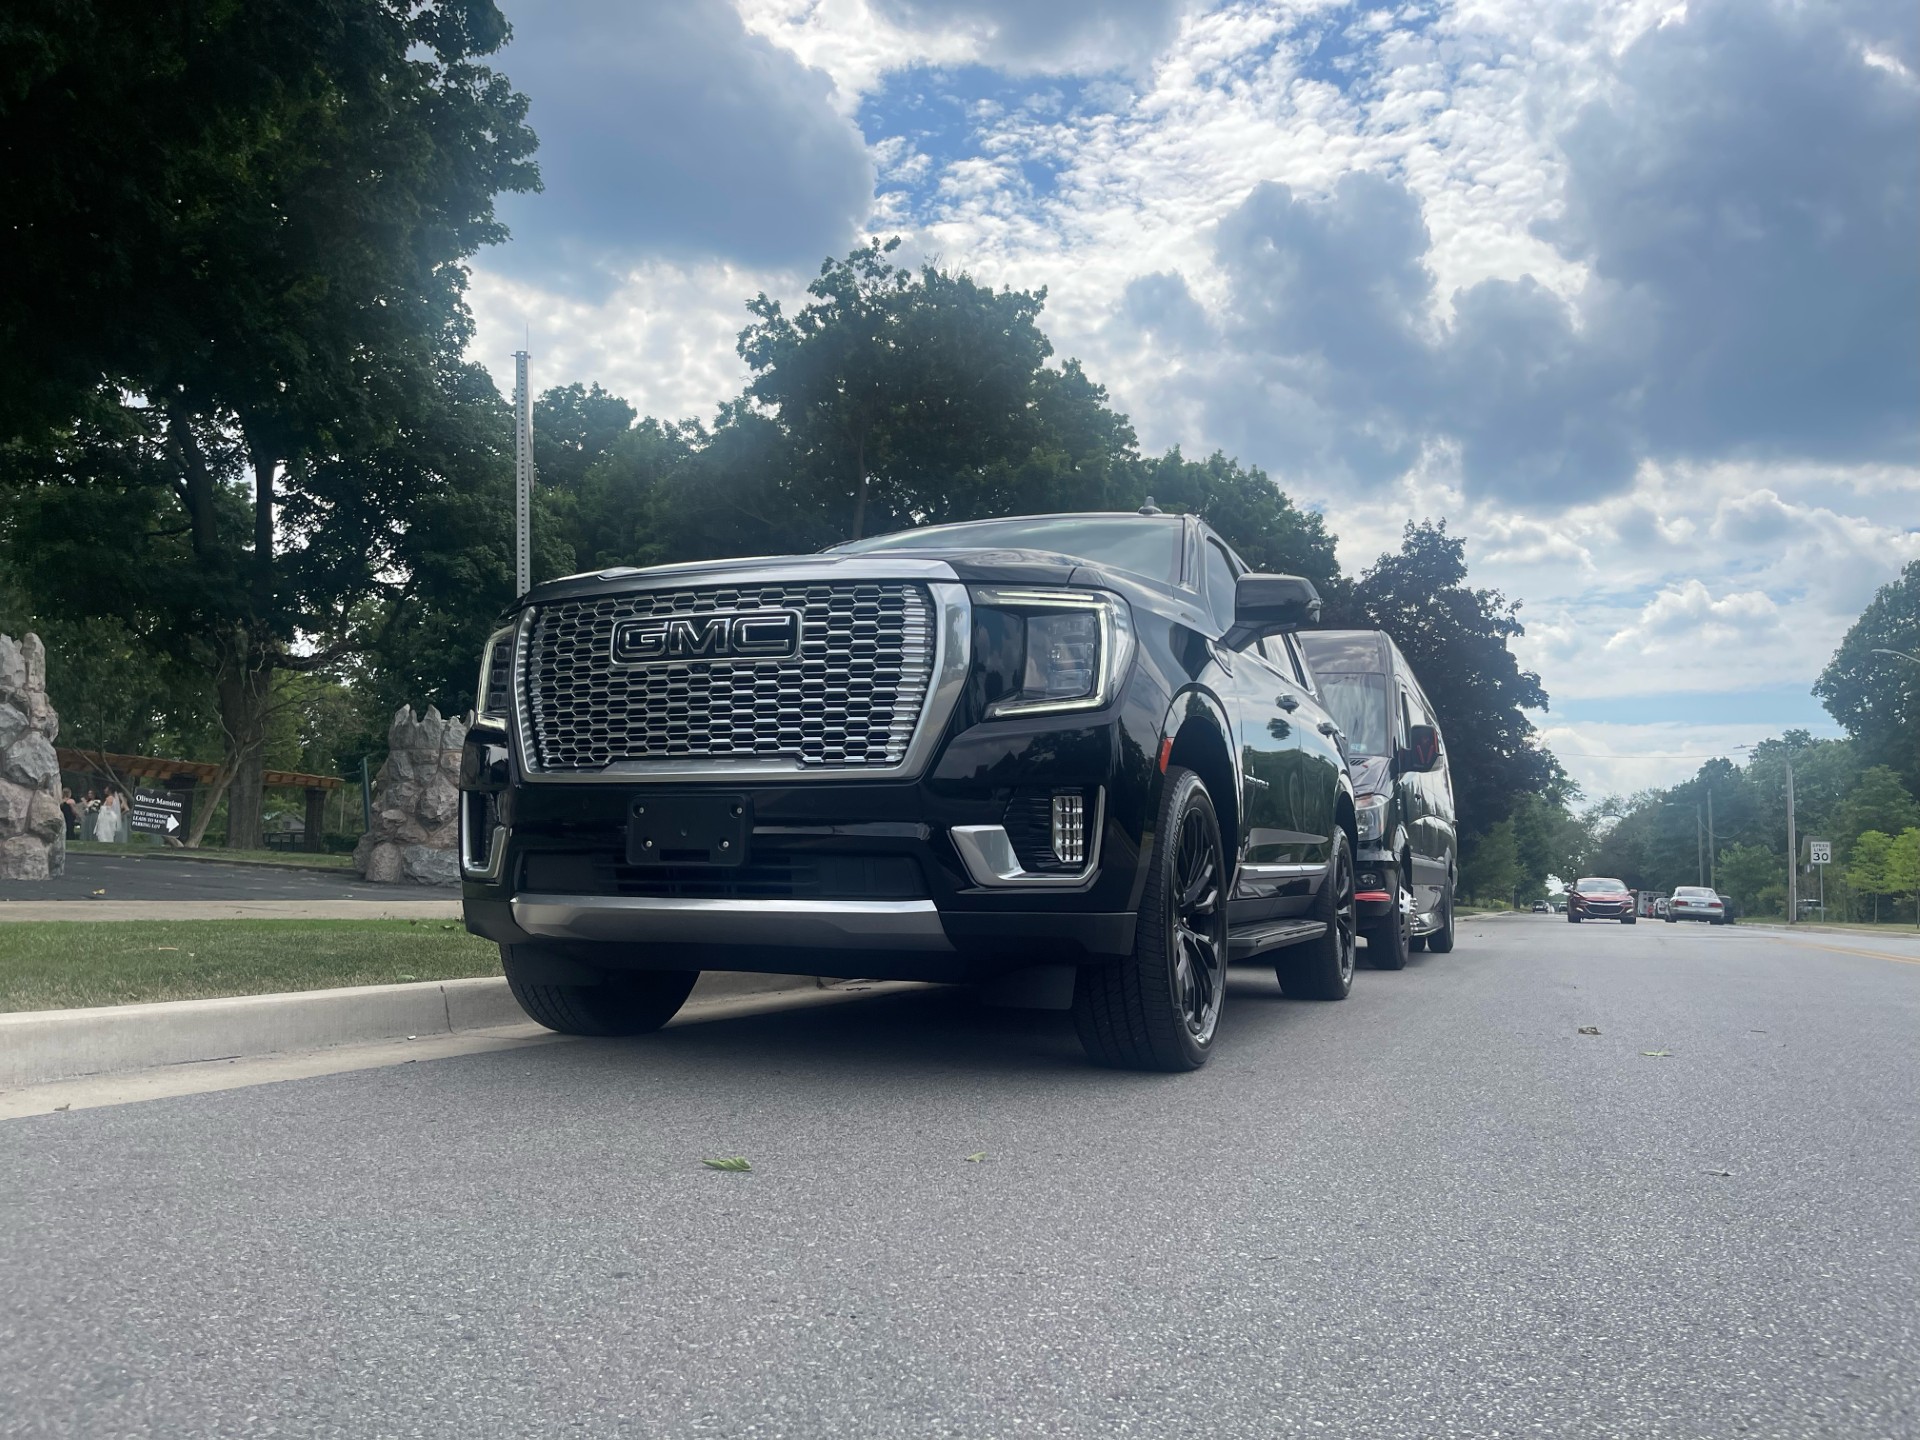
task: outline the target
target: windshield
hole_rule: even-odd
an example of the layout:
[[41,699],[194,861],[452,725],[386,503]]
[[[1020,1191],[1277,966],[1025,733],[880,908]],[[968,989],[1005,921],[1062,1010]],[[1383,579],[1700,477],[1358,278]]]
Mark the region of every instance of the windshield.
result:
[[1378,674],[1323,674],[1315,672],[1323,704],[1345,735],[1349,754],[1384,756],[1389,752],[1387,689],[1386,677]]
[[1611,878],[1583,878],[1578,880],[1574,888],[1579,892],[1585,894],[1624,893],[1626,888],[1620,880]]
[[1679,887],[1674,893],[1674,898],[1697,899],[1709,899],[1714,898],[1715,894],[1712,890],[1700,887]]
[[834,547],[834,553],[865,553],[890,550],[1022,549],[1059,553],[1166,583],[1178,579],[1178,543],[1182,530],[1179,518],[1116,515],[1021,517],[959,525],[924,527],[855,541]]

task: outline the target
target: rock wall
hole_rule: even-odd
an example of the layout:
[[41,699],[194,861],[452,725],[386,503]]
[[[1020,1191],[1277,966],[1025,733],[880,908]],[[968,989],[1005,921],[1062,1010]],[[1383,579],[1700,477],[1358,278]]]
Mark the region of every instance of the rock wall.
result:
[[433,706],[417,719],[409,707],[402,707],[394,716],[389,733],[389,754],[375,781],[371,829],[354,849],[355,866],[369,882],[458,885],[458,771],[461,748],[472,717],[444,719]]
[[45,647],[37,636],[29,633],[21,642],[0,634],[0,879],[45,879],[65,873],[65,825],[59,802],[60,769],[53,743],[58,733],[58,718],[46,694]]

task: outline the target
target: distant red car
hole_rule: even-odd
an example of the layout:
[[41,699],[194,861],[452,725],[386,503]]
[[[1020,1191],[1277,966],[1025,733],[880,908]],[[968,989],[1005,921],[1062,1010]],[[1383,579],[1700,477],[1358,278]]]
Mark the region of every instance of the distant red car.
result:
[[1635,896],[1618,878],[1587,877],[1578,879],[1568,895],[1567,917],[1570,923],[1579,923],[1584,919],[1616,919],[1629,926],[1637,922]]

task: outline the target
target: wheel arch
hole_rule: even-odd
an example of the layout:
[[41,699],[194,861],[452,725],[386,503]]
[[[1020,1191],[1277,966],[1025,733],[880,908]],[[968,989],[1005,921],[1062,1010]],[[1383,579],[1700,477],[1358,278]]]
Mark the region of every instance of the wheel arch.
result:
[[[1237,865],[1240,849],[1242,818],[1241,774],[1226,708],[1216,696],[1195,687],[1177,694],[1162,725],[1161,749],[1171,740],[1166,763],[1195,771],[1206,785],[1220,823],[1223,849],[1231,865]],[[1158,784],[1165,785],[1163,769]]]

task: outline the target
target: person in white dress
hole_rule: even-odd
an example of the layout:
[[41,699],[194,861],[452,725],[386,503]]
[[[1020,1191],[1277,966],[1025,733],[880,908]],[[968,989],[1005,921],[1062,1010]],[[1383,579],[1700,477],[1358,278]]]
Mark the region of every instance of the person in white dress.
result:
[[112,843],[125,839],[124,816],[120,795],[117,791],[109,790],[101,805],[96,817],[94,838],[99,842]]

